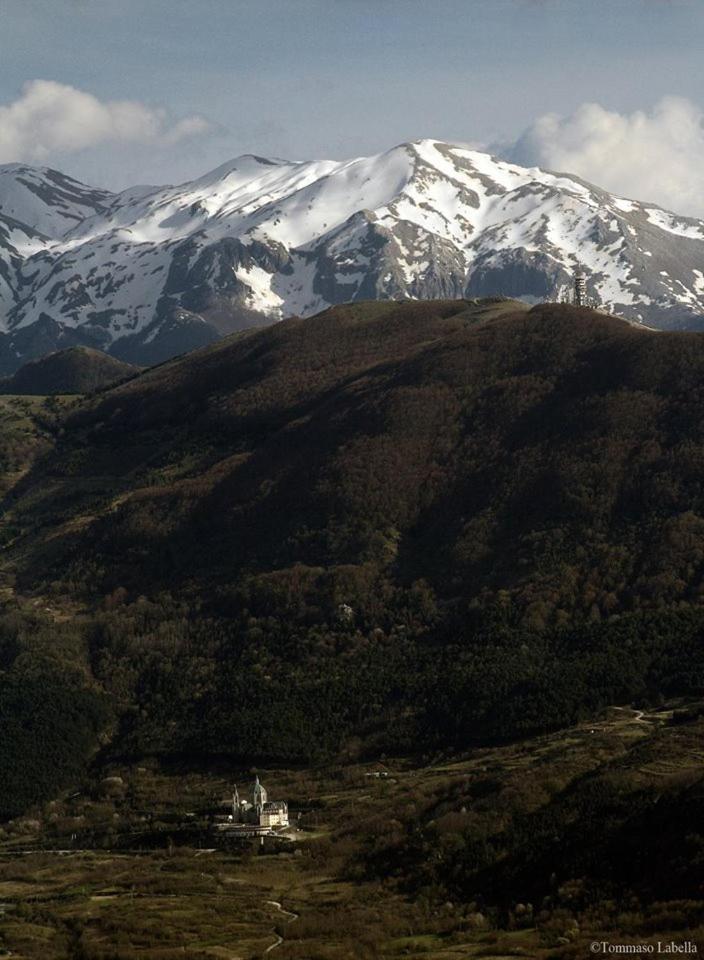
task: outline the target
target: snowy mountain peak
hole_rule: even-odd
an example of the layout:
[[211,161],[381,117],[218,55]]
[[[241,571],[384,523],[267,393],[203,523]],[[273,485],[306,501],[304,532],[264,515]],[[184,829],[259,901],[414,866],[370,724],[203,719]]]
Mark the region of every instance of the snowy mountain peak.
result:
[[704,325],[704,222],[676,216],[652,205],[616,197],[569,174],[521,167],[464,145],[425,139],[397,145],[384,153],[347,160],[286,161],[243,154],[194,180],[180,185],[135,187],[117,194],[88,187],[56,171],[17,164],[0,167],[0,330],[0,366],[16,364],[28,352],[62,337],[109,349],[123,358],[147,363],[237,328],[293,314],[308,315],[337,302],[366,298],[483,296],[501,294],[529,299],[557,298],[570,288],[576,270],[587,274],[589,293],[617,312],[652,325],[696,328]]
[[0,165],[0,218],[15,220],[29,227],[32,231],[51,238],[57,239],[86,217],[105,210],[113,195],[107,191],[89,187],[53,169],[44,167],[33,167],[21,164]]

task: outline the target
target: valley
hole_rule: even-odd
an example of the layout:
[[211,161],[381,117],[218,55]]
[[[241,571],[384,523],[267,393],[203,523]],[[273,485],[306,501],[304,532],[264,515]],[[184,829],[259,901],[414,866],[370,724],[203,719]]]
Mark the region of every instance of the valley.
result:
[[[398,758],[304,770],[268,769],[265,780],[288,797],[301,827],[293,851],[262,854],[256,841],[240,852],[212,849],[207,831],[189,846],[174,838],[174,819],[191,811],[212,812],[228,794],[234,772],[224,761],[209,770],[183,761],[165,766],[156,762],[103,768],[120,787],[100,787],[98,775],[82,789],[6,825],[0,843],[0,901],[4,912],[0,950],[28,960],[128,958],[254,958],[272,954],[292,960],[355,960],[359,958],[437,958],[504,957],[569,958],[583,955],[595,939],[617,943],[698,940],[704,921],[698,866],[685,823],[661,821],[665,836],[651,854],[630,846],[629,818],[673,809],[687,797],[702,812],[702,704],[666,704],[654,711],[612,708],[578,727],[508,745],[418,761]],[[578,794],[590,796],[591,816],[580,823],[581,841],[574,838],[571,809]],[[151,846],[135,850],[128,837],[149,820]],[[587,862],[604,857],[602,877],[584,873]],[[476,843],[480,836],[492,851],[478,863]],[[534,832],[532,855],[526,858],[524,829]],[[649,886],[657,875],[661,897],[653,904]],[[541,836],[541,822],[561,836]]]

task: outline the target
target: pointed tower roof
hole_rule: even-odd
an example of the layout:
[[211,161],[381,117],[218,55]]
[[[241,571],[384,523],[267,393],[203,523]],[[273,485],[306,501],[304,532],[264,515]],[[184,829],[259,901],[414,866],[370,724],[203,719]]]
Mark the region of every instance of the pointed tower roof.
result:
[[254,805],[264,806],[262,805],[267,802],[267,792],[263,785],[260,782],[258,776],[256,776],[253,791],[253,797]]

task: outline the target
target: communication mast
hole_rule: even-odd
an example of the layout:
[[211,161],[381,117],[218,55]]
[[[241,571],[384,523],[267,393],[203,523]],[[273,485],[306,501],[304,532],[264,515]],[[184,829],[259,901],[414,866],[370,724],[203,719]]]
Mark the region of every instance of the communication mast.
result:
[[586,278],[583,274],[579,273],[575,275],[574,286],[574,304],[581,307],[586,305],[587,301],[586,288]]

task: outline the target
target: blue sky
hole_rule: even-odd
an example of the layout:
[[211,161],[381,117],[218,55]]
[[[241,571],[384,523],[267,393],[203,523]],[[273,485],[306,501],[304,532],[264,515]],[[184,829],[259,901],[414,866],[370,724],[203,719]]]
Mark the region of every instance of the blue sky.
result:
[[[0,0],[0,162],[15,159],[51,163],[82,178],[117,187],[133,182],[177,180],[196,175],[232,156],[247,151],[296,158],[343,157],[383,150],[404,140],[427,136],[456,141],[511,145],[545,113],[570,118],[584,103],[598,103],[609,115],[651,111],[663,96],[686,98],[696,111],[704,104],[704,70],[700,53],[704,36],[704,1],[695,0],[196,0]],[[104,102],[135,101],[151,112],[138,131],[109,119],[97,122],[94,137],[55,136],[36,96],[27,102],[24,85],[38,79],[55,82],[52,98],[67,86]],[[80,123],[80,107],[71,105],[66,123]],[[195,116],[202,121],[176,129],[173,124]]]

